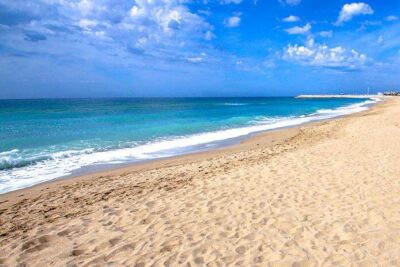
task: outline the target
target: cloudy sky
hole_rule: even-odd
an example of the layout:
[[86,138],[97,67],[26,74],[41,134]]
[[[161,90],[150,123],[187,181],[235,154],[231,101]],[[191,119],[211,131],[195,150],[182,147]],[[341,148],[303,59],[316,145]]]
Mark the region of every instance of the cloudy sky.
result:
[[140,96],[261,96],[292,95],[303,93],[365,92],[369,86],[372,92],[400,88],[400,0],[353,2],[349,1],[293,0],[33,0],[0,0],[0,98],[73,97]]

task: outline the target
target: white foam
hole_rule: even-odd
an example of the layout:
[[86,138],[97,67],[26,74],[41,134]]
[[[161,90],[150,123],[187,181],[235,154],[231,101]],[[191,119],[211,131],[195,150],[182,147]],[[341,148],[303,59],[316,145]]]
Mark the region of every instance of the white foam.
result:
[[[9,169],[0,171],[0,193],[6,192],[22,188],[60,177],[69,175],[74,171],[86,166],[101,164],[114,164],[166,157],[189,152],[212,146],[221,141],[242,137],[253,133],[287,127],[295,126],[309,122],[314,121],[332,118],[366,110],[369,104],[373,104],[379,100],[373,99],[360,103],[354,104],[336,109],[331,109],[319,110],[315,113],[309,116],[305,116],[284,118],[261,118],[250,126],[196,134],[189,136],[176,137],[172,139],[161,140],[128,148],[124,148],[107,151],[94,151],[93,149],[77,150],[72,150],[54,153],[50,158],[24,167]],[[16,149],[2,153],[7,156],[5,153],[17,153]]]
[[1,152],[0,151],[0,156],[6,156],[8,155],[17,153],[19,150],[17,149],[12,149],[12,150]]
[[249,104],[246,103],[223,103],[219,105],[228,106],[244,106]]

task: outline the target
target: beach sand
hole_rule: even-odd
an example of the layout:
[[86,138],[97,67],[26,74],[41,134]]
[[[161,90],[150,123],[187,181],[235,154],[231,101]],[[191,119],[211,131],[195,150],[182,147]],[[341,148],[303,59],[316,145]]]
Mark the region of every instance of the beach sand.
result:
[[366,112],[351,116],[260,135],[231,148],[152,162],[116,170],[48,183],[0,196],[0,265],[9,266],[106,266],[347,266],[400,266],[400,98],[391,98]]

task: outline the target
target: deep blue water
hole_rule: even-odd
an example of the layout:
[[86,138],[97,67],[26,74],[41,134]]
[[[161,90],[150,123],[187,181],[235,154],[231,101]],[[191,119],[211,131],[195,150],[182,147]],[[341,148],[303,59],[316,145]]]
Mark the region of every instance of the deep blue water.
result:
[[329,118],[363,110],[366,99],[311,99],[277,98],[147,98],[140,99],[117,98],[102,99],[0,100],[0,193],[20,188],[70,174],[84,167],[105,164],[113,164],[131,162],[175,155],[209,148],[229,139],[242,137],[255,132],[296,125],[310,121]]

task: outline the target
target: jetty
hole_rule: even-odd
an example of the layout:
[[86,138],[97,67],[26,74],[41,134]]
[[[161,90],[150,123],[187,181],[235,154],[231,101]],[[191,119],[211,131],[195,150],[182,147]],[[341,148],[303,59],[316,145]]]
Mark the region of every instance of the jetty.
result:
[[382,94],[321,94],[319,95],[301,95],[295,97],[297,98],[382,98],[386,97]]

